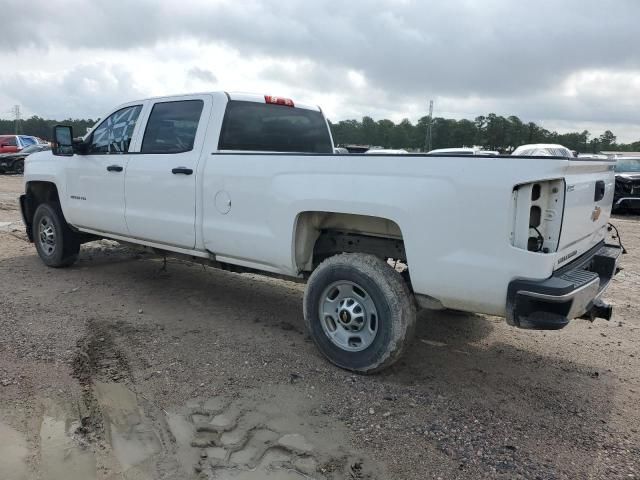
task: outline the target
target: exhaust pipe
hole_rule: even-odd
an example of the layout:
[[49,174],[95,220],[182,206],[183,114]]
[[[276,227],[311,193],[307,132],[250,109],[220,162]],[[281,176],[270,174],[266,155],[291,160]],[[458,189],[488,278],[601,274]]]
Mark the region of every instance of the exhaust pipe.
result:
[[612,316],[613,310],[612,305],[606,303],[599,299],[595,299],[592,303],[590,307],[580,318],[592,321],[592,322],[597,318],[601,318],[606,320],[610,320]]

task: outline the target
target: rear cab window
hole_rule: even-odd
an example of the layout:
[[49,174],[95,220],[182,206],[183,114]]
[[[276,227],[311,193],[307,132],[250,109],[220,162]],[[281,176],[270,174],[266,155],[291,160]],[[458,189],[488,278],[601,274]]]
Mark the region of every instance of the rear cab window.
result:
[[333,153],[333,147],[327,123],[320,111],[282,105],[240,100],[230,100],[227,105],[218,146],[219,150],[313,153]]
[[171,154],[187,152],[194,149],[194,143],[204,104],[201,99],[163,102],[154,104],[146,126],[141,149],[141,153],[152,154]]

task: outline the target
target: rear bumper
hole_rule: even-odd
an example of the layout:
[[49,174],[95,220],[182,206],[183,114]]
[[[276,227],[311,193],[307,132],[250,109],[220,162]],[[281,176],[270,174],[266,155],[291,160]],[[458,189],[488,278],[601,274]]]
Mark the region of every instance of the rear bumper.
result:
[[609,319],[611,315],[611,308],[600,301],[601,296],[617,271],[617,262],[622,250],[619,246],[601,243],[579,258],[555,272],[550,278],[543,280],[514,280],[509,285],[507,297],[507,323],[521,328],[538,329],[559,329],[564,327],[574,318],[585,316],[591,318],[599,317]]

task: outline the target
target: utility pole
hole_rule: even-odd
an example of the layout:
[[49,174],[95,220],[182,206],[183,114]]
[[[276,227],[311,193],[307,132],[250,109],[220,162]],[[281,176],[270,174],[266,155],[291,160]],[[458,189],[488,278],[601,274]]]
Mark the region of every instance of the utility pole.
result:
[[429,112],[427,130],[425,140],[425,152],[429,152],[432,148],[432,131],[433,115],[433,111],[434,101],[430,99],[429,106]]
[[21,116],[20,105],[15,105],[12,110],[13,116],[14,114],[15,125],[14,130],[15,128],[15,133],[16,135],[21,133],[22,129],[21,120]]

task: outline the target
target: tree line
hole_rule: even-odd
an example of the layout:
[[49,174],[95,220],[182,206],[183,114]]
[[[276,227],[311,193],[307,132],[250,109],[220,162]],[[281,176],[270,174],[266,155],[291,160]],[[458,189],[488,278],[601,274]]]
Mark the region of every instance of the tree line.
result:
[[[73,127],[74,136],[82,136],[86,133],[87,129],[95,124],[95,121],[91,119],[80,119],[52,120],[45,119],[37,116],[33,116],[29,118],[21,120],[18,125],[17,133],[22,134],[35,136],[50,141],[52,137],[53,126],[62,124],[69,125]],[[0,135],[16,133],[16,124],[15,120],[10,120],[0,119]]]
[[[488,150],[497,150],[503,153],[509,153],[520,145],[536,143],[548,143],[559,144],[582,153],[595,153],[605,150],[640,151],[640,140],[629,144],[617,143],[615,135],[609,130],[596,137],[587,130],[562,134],[548,130],[532,122],[525,123],[516,116],[504,117],[491,113],[486,116],[478,116],[473,120],[463,119],[459,120],[436,117],[432,120],[431,149],[468,146],[481,146]],[[362,120],[345,120],[330,124],[335,144],[341,146],[352,144],[378,146],[389,148],[421,151],[426,149],[429,116],[421,117],[414,126],[407,118],[398,123],[385,119],[376,121],[366,115]]]
[[[596,153],[603,150],[640,151],[640,140],[629,144],[617,143],[615,135],[609,130],[596,137],[587,130],[562,134],[545,129],[533,122],[525,123],[516,116],[504,117],[491,113],[486,116],[478,116],[473,120],[463,119],[459,120],[436,117],[432,120],[431,149],[467,146],[481,146],[487,149],[508,153],[520,145],[534,143],[554,143],[563,145],[570,149],[583,153]],[[420,118],[414,126],[407,118],[398,123],[385,119],[376,121],[366,115],[362,120],[345,120],[330,124],[334,140],[337,145],[358,144],[416,151],[425,150],[429,120],[427,116]],[[18,133],[36,136],[46,140],[51,140],[53,126],[60,124],[71,125],[76,136],[83,136],[87,129],[95,124],[94,119],[82,119],[50,120],[35,116],[20,121]],[[15,132],[15,120],[0,120],[0,134],[10,134]]]

